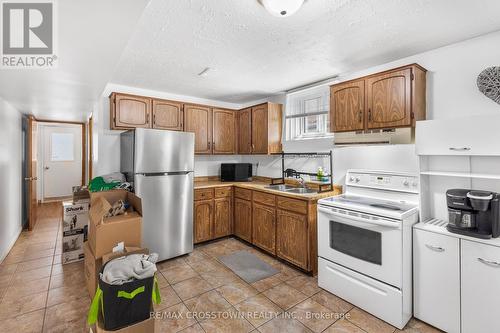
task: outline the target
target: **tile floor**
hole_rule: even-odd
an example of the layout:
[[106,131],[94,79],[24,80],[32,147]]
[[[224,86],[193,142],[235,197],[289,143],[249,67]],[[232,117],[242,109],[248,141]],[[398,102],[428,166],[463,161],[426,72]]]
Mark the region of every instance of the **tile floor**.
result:
[[[380,333],[401,331],[341,299],[319,288],[315,278],[306,275],[233,238],[196,247],[194,252],[189,255],[164,262],[158,265],[162,304],[156,307],[156,332],[263,332],[325,332]],[[60,229],[61,211],[59,202],[40,206],[38,222],[32,232],[23,232],[9,254],[0,265],[0,332],[87,332],[86,315],[90,301],[85,284],[82,262],[66,265],[60,264],[61,242],[61,233]],[[249,250],[278,269],[280,273],[252,284],[247,284],[218,261],[217,257],[238,250]],[[439,331],[413,318],[403,332],[426,333]]]

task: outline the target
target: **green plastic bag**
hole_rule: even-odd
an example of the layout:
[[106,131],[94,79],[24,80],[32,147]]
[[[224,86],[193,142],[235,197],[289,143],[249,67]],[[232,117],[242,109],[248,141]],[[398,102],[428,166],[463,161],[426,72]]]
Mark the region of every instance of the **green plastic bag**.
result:
[[90,192],[97,192],[110,190],[115,188],[121,184],[119,181],[109,182],[111,183],[106,183],[103,178],[104,177],[95,177],[89,182],[89,186],[88,187]]

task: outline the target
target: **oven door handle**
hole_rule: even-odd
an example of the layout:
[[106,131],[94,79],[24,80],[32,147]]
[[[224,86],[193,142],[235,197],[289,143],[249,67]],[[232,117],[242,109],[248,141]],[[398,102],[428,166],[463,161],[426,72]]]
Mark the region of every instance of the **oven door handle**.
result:
[[347,219],[362,223],[381,226],[400,229],[401,225],[399,222],[397,222],[381,218],[377,220],[366,219],[362,217],[358,216],[348,215],[336,212],[330,209],[322,207],[318,207],[318,210],[331,216]]

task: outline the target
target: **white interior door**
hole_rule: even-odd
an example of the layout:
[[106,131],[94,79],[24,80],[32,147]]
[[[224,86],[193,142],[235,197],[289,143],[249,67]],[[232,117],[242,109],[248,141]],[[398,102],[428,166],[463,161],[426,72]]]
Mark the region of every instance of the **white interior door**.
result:
[[43,125],[43,132],[42,148],[43,152],[43,162],[42,166],[43,172],[43,199],[47,199],[64,197],[72,195],[72,186],[82,185],[82,130],[80,125],[69,125]]

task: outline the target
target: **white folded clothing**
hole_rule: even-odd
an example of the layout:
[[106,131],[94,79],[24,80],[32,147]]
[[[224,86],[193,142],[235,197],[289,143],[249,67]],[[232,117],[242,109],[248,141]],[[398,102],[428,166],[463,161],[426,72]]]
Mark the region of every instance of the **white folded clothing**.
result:
[[145,279],[154,276],[157,269],[155,264],[158,258],[158,253],[153,253],[151,254],[133,254],[113,259],[105,265],[102,273],[100,273],[100,278],[106,283],[113,285],[120,285],[135,280]]

